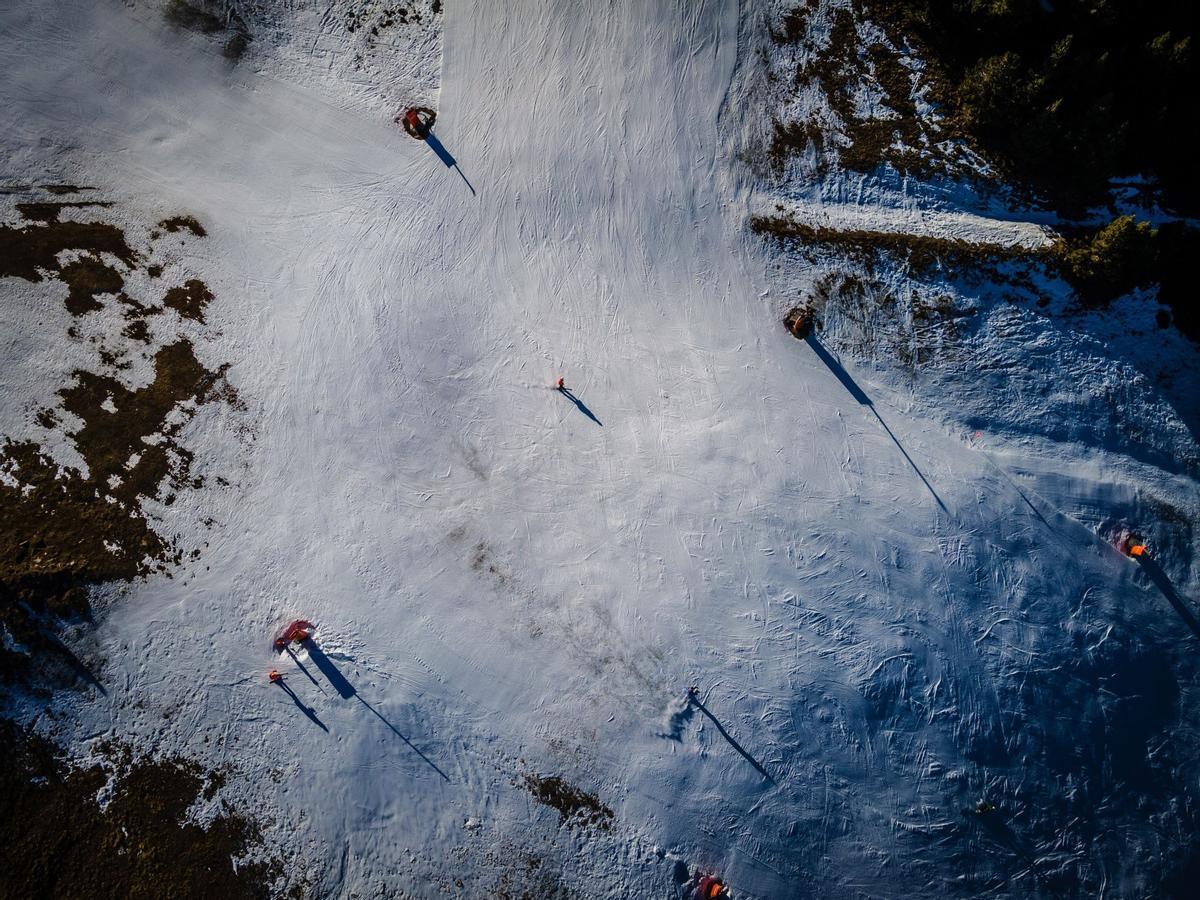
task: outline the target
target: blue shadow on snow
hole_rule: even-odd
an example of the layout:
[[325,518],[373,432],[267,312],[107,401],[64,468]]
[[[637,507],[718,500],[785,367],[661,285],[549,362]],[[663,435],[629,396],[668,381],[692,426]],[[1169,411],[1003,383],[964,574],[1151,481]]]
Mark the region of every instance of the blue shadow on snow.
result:
[[292,700],[299,710],[311,721],[327,733],[330,732],[328,728],[319,718],[313,709],[302,702],[299,697],[289,685],[282,679],[275,682]]
[[706,707],[695,694],[689,694],[689,701],[713,722],[718,731],[735,750],[745,759],[772,785],[776,785],[775,780],[762,765],[749,754],[726,730],[719,721]]
[[603,424],[579,398],[568,388],[563,387],[555,389],[561,394],[572,402],[577,408],[581,412],[599,426],[603,428]]
[[949,512],[940,497],[896,437],[874,406],[870,398],[866,395],[840,363],[831,355],[814,334],[810,334],[804,339],[819,358],[859,404],[868,407],[929,491],[938,505],[945,512]]
[[455,169],[471,191],[472,195],[476,194],[475,190],[465,175],[455,159],[444,146],[431,130],[426,134],[425,141],[439,159],[446,167]]
[[449,776],[420,750],[401,732],[373,706],[360,696],[353,685],[347,680],[323,651],[310,638],[303,642],[314,665],[329,682],[343,699],[355,698],[374,715],[382,721],[393,733],[407,744],[414,752],[446,781],[450,782]]
[[1144,555],[1135,559],[1141,568],[1170,603],[1180,617],[1188,626],[1196,637],[1200,640],[1200,622],[1191,611],[1183,597],[1178,593],[1162,568],[1152,559]]

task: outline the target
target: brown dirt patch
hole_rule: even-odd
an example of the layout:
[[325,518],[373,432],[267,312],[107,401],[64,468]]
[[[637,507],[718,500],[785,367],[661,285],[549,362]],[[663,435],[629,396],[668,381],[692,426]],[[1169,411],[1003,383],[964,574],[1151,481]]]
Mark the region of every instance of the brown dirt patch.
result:
[[790,243],[799,248],[806,246],[836,248],[851,258],[870,268],[881,254],[904,263],[908,271],[915,275],[925,275],[937,269],[956,275],[1008,260],[1046,261],[1051,257],[1047,251],[1031,251],[1023,248],[909,234],[848,229],[842,230],[805,225],[780,216],[753,216],[750,221],[751,230],[761,235]]
[[203,323],[205,322],[205,310],[208,304],[214,297],[204,282],[197,279],[190,279],[181,287],[176,287],[168,290],[162,301],[165,306],[177,311],[182,317]]
[[66,303],[67,309],[76,316],[102,308],[102,304],[96,299],[96,294],[116,294],[124,285],[124,280],[121,274],[98,258],[93,256],[87,256],[61,267],[58,277],[69,286],[70,290]]
[[155,354],[155,380],[144,388],[131,391],[111,376],[79,371],[74,385],[60,391],[63,409],[84,420],[81,429],[69,434],[89,467],[86,475],[57,466],[35,443],[8,441],[0,451],[0,467],[10,482],[0,482],[0,621],[30,650],[48,649],[46,627],[36,616],[44,612],[62,618],[89,614],[88,589],[93,584],[129,580],[181,562],[181,551],[152,528],[140,505],[147,496],[170,504],[177,489],[201,486],[189,473],[193,455],[175,441],[183,421],[165,422],[184,400],[208,403],[224,390],[223,371],[211,372],[196,360],[190,343],[182,339]]
[[211,34],[224,30],[224,22],[219,16],[200,7],[180,0],[173,0],[165,7],[164,16],[168,22],[179,28],[205,34]]
[[[810,44],[808,61],[791,72],[772,72],[769,79],[801,88],[816,83],[837,120],[836,125],[814,119],[798,121],[776,121],[769,156],[777,169],[791,156],[813,146],[822,157],[826,148],[834,151],[839,164],[851,170],[868,172],[887,162],[903,174],[927,174],[945,167],[949,161],[942,158],[935,145],[949,137],[945,124],[922,118],[917,110],[913,72],[904,63],[903,42],[893,33],[885,39],[863,37],[859,28],[861,8],[839,8],[830,11],[830,28],[827,40],[810,31],[811,6],[786,10],[769,28],[769,38],[778,45]],[[862,116],[856,109],[855,94],[863,86],[871,86],[880,96],[880,115]]]
[[[124,275],[97,255],[107,252],[133,270],[139,260],[120,229],[107,223],[48,222],[19,229],[0,227],[0,273],[38,282],[57,277],[70,287],[65,305],[76,316],[100,307],[97,294],[115,294],[124,306],[125,330],[100,344],[100,371],[76,371],[57,394],[58,405],[38,411],[37,420],[48,428],[63,428],[86,464],[85,472],[61,467],[36,443],[0,439],[0,601],[0,623],[21,648],[0,647],[0,681],[23,679],[31,661],[40,660],[44,678],[63,673],[51,663],[64,656],[76,674],[95,681],[55,636],[59,620],[89,615],[89,590],[94,585],[165,571],[182,560],[175,542],[158,534],[142,505],[148,497],[170,505],[177,491],[202,485],[191,473],[192,454],[177,441],[180,431],[201,405],[216,401],[238,404],[236,393],[224,378],[225,368],[209,369],[197,360],[191,341],[180,337],[158,349],[151,360],[153,376],[149,384],[133,389],[118,380],[117,373],[130,367],[126,354],[151,341],[149,321],[166,307],[146,304],[124,293]],[[195,278],[169,294],[166,302],[183,316],[201,322],[212,294]],[[81,249],[92,253],[60,266],[57,253]],[[82,340],[78,330],[70,328],[67,339]],[[194,231],[186,222],[177,227]]]
[[205,237],[207,232],[194,216],[186,215],[181,215],[166,219],[159,223],[159,227],[171,233],[176,233],[182,230],[190,231],[194,235],[198,237]]
[[[270,884],[283,872],[279,860],[233,862],[262,843],[254,822],[225,809],[204,827],[185,821],[186,811],[199,800],[213,798],[222,779],[185,760],[135,761],[119,760],[78,770],[66,767],[52,744],[0,721],[0,749],[6,764],[0,767],[0,896],[76,900],[99,898],[245,898],[255,900],[271,897]],[[95,799],[115,769],[117,776],[110,803],[102,810]]]
[[54,195],[63,195],[75,193],[79,193],[94,190],[94,188],[87,186],[81,186],[70,184],[47,184],[42,186],[43,189]]
[[151,341],[151,333],[145,318],[137,318],[123,329],[122,335],[132,340],[147,344]]
[[126,241],[124,233],[115,226],[103,223],[51,222],[43,225],[33,225],[20,228],[0,226],[0,276],[13,276],[32,282],[43,281],[42,270],[57,272],[61,269],[56,256],[66,250],[89,251],[93,254],[109,253],[128,267],[134,267],[137,257]]
[[1200,247],[1200,231],[1178,222],[1165,223],[1157,228],[1126,215],[1101,226],[1073,230],[1036,249],[908,234],[859,230],[839,230],[796,223],[784,215],[751,217],[750,226],[753,232],[779,241],[802,254],[807,249],[832,248],[872,272],[876,262],[886,259],[901,264],[910,276],[981,277],[1033,291],[1031,273],[1038,272],[1065,280],[1073,289],[1078,306],[1095,309],[1134,289],[1158,286],[1160,300],[1172,308],[1168,317],[1158,316],[1158,327],[1174,324],[1189,339],[1200,342],[1200,316],[1191,287],[1193,262]]
[[30,202],[17,204],[17,209],[24,219],[32,221],[47,222],[56,222],[62,209],[67,208],[105,207],[112,206],[111,202],[101,201],[78,201],[74,202]]
[[560,824],[573,823],[596,826],[607,830],[613,818],[613,811],[601,802],[598,797],[568,783],[558,776],[525,775],[524,779],[525,785],[536,800],[557,810],[560,816]]

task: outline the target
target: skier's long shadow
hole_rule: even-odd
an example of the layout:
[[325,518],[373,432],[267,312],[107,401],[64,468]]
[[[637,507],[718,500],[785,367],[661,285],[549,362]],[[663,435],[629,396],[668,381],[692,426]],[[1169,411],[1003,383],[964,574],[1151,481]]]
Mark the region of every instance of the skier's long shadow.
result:
[[472,195],[476,194],[475,190],[465,175],[455,159],[444,146],[431,130],[426,134],[425,141],[446,167],[455,169],[471,191]]
[[870,409],[899,450],[929,491],[938,505],[945,512],[949,512],[940,497],[896,437],[874,406],[873,403],[841,365],[823,346],[815,334],[809,334],[805,339],[814,352],[848,391],[858,403]]
[[388,720],[377,710],[360,696],[356,697],[366,708],[383,722],[394,734],[400,738],[423,760],[447,782],[452,779],[421,751],[402,733]]
[[695,694],[690,694],[690,701],[710,719],[721,734],[738,753],[742,756],[768,781],[774,786],[776,783],[774,779],[760,763],[756,760],[728,733],[716,717],[706,707]]
[[355,698],[386,725],[393,733],[404,741],[413,751],[445,780],[450,781],[450,777],[421,751],[401,732],[374,707],[359,695],[354,687],[342,674],[328,657],[312,640],[308,639],[304,643],[310,658],[316,667],[326,678],[343,699]]
[[557,389],[562,395],[568,399],[586,416],[602,428],[603,424],[591,411],[569,388],[562,387]]
[[304,715],[323,730],[328,733],[329,729],[318,717],[313,709],[302,702],[299,697],[290,686],[281,679],[275,682],[291,699]]
[[1176,590],[1166,574],[1156,562],[1144,555],[1135,558],[1142,569],[1171,604],[1177,613],[1189,627],[1195,636],[1200,640],[1200,622],[1188,607],[1187,602]]

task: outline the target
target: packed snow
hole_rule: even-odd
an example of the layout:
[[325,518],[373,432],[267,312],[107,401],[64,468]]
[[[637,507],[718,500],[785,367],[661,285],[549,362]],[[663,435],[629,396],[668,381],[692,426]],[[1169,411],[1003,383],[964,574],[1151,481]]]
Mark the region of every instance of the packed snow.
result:
[[[176,571],[103,591],[97,625],[74,638],[107,689],[19,700],[14,711],[84,758],[113,737],[149,754],[181,754],[230,773],[219,796],[260,820],[268,850],[288,860],[287,879],[322,897],[454,896],[478,888],[594,898],[682,896],[681,873],[718,872],[736,898],[1029,895],[1143,896],[1186,848],[1195,824],[1198,638],[1142,569],[1105,539],[1120,525],[1144,529],[1179,600],[1196,596],[1197,446],[1184,402],[1145,375],[1147,358],[1191,352],[1154,334],[1114,351],[1121,309],[1072,329],[964,285],[943,288],[978,310],[960,358],[915,375],[897,364],[887,342],[831,312],[825,341],[796,341],[779,323],[793,299],[839,265],[801,263],[746,230],[748,216],[781,203],[805,222],[1036,246],[1048,239],[1040,219],[944,200],[918,208],[884,185],[858,203],[821,197],[820,185],[771,186],[742,161],[732,123],[755,114],[750,80],[737,74],[754,18],[733,0],[452,3],[397,53],[404,65],[365,86],[296,34],[257,38],[235,67],[203,36],[169,27],[157,7],[85,0],[22,0],[0,8],[0,134],[8,182],[90,184],[132,223],[188,211],[209,232],[173,264],[203,276],[215,295],[195,352],[226,373],[246,408],[201,407],[182,438],[208,483],[152,510],[190,554]],[[0,423],[5,436],[35,437],[75,466],[68,441],[32,421],[31,402],[47,403],[79,361],[47,351],[13,352]],[[29,286],[6,278],[1,315],[12,346],[36,347],[47,317],[31,313]],[[612,812],[564,819],[528,785],[556,776]],[[437,107],[437,146],[409,138],[391,119],[410,101]],[[313,641],[282,657],[270,645],[277,628],[298,617],[315,623]],[[267,681],[275,667],[293,696]]]

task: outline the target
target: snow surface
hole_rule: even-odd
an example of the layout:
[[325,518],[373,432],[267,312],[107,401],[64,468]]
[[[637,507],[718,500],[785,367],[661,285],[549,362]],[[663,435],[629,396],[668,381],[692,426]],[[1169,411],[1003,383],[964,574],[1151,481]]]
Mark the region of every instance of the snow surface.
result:
[[[317,897],[434,896],[521,875],[532,857],[579,897],[671,897],[675,862],[724,874],[737,897],[1031,895],[1074,882],[1088,895],[1141,896],[1185,845],[1196,786],[1196,639],[1152,585],[1095,534],[1102,520],[1136,512],[1156,490],[1196,522],[1195,469],[1167,473],[1116,448],[956,427],[968,415],[1002,421],[1023,399],[1003,393],[980,413],[952,377],[913,388],[883,369],[860,370],[786,334],[770,254],[743,226],[767,202],[717,119],[747,98],[730,96],[744,25],[732,0],[574,4],[537,0],[446,4],[436,132],[457,170],[356,100],[299,69],[232,68],[198,37],[169,30],[150,10],[82,0],[29,0],[0,8],[0,131],[13,176],[34,181],[53,168],[154,219],[187,209],[210,231],[190,252],[216,296],[200,358],[231,367],[252,439],[235,440],[202,409],[184,437],[199,470],[231,479],[161,508],[165,528],[203,552],[174,575],[114,590],[92,640],[108,697],[58,696],[56,733],[82,754],[106,736],[232,770],[221,797],[260,816],[268,843]],[[523,787],[523,774],[560,775],[613,808],[611,828],[564,826]],[[918,217],[923,232],[1031,244],[1040,228],[956,212]],[[275,660],[268,643],[278,625],[298,615],[314,620],[324,659]],[[1175,533],[1170,569],[1181,592],[1195,591],[1192,533]],[[61,372],[31,361],[27,381],[49,401]],[[27,433],[26,401],[2,406],[4,434]],[[989,829],[961,811],[986,796],[1005,824]],[[276,664],[322,728],[264,678]],[[1017,353],[1023,338],[998,332],[981,351]],[[1105,375],[1079,367],[1062,379],[1088,391]],[[591,415],[549,387],[560,374]],[[1171,446],[1196,456],[1186,427]],[[692,683],[707,713],[682,701]]]

